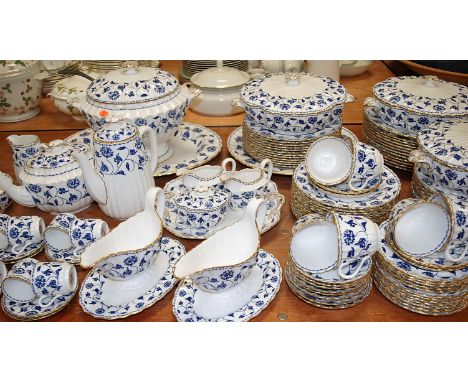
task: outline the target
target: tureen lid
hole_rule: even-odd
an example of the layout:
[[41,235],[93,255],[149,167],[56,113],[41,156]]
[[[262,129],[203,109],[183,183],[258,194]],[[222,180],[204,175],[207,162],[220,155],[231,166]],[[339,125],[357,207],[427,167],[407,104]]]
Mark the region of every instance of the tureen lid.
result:
[[216,210],[226,204],[229,199],[229,193],[217,187],[212,187],[201,185],[199,185],[192,189],[188,188],[180,193],[175,199],[175,203],[179,206],[191,210]]
[[131,62],[124,68],[113,70],[94,80],[89,86],[87,90],[87,98],[101,103],[114,104],[129,104],[153,101],[163,98],[173,93],[180,88],[178,81],[174,76],[167,72],[157,68],[147,67],[140,67],[136,62]]
[[338,82],[330,78],[304,73],[299,74],[295,73],[278,73],[276,74],[267,74],[265,78],[253,80],[244,85],[241,90],[241,99],[247,105],[267,109],[275,113],[286,114],[310,114],[319,113],[329,109],[338,104],[345,102],[346,96],[345,88]]
[[468,115],[468,87],[459,84],[442,80],[434,76],[405,76],[401,77],[393,77],[376,84],[373,88],[374,96],[383,102],[396,107],[419,113],[426,114],[446,116],[455,116]]
[[[50,94],[56,98],[66,98],[79,96],[84,95],[87,89],[90,84],[90,81],[78,75],[74,75],[70,77],[67,77],[55,83]],[[91,73],[90,75],[94,77]]]
[[37,60],[0,60],[0,75],[4,75],[7,76],[15,74],[39,65]]
[[217,67],[207,69],[195,74],[191,78],[191,82],[196,86],[203,88],[212,88],[221,89],[241,86],[250,80],[250,76],[245,72],[227,66],[223,66],[223,61],[217,61]]
[[422,131],[418,135],[418,142],[420,147],[431,156],[440,161],[459,168],[464,171],[468,171],[468,121],[464,120],[453,120],[447,122],[443,121],[434,123],[428,128]]
[[79,168],[79,165],[73,156],[73,153],[89,151],[89,146],[85,144],[75,143],[67,143],[61,140],[57,140],[49,143],[35,156],[27,161],[24,168],[25,174],[36,176],[50,176],[61,175]]
[[139,132],[134,126],[127,122],[116,119],[118,118],[114,118],[108,123],[103,125],[101,129],[95,132],[94,137],[95,142],[100,143],[115,144],[124,142],[133,139],[137,134],[139,137]]

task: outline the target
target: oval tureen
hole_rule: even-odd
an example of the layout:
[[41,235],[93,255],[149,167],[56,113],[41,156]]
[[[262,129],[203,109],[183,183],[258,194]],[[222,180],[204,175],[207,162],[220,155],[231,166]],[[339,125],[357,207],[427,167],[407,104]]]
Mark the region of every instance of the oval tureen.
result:
[[468,116],[468,87],[459,84],[445,81],[433,76],[404,76],[402,77],[393,77],[374,85],[373,90],[374,98],[368,101],[369,105],[376,108],[384,122],[394,127],[401,127],[411,133],[416,133],[425,128],[431,123],[454,118]]
[[239,100],[237,104],[245,109],[249,118],[263,125],[265,128],[285,134],[309,133],[325,129],[330,130],[330,134],[338,131],[341,127],[341,115],[344,103],[353,100],[352,96],[346,94],[346,90],[342,85],[330,78],[303,73],[299,74],[293,73],[266,74],[265,78],[253,80],[243,86]]
[[200,93],[200,89],[190,89],[185,84],[181,86],[176,78],[169,73],[156,68],[148,67],[138,67],[135,62],[129,62],[125,68],[113,70],[91,82],[86,92],[86,96],[71,104],[76,107],[82,112],[89,125],[95,130],[100,129],[106,122],[106,118],[110,115],[127,120],[137,127],[144,126],[149,126],[156,131],[158,140],[160,160],[164,160],[171,156],[173,151],[166,141],[173,136],[182,119],[191,100]]

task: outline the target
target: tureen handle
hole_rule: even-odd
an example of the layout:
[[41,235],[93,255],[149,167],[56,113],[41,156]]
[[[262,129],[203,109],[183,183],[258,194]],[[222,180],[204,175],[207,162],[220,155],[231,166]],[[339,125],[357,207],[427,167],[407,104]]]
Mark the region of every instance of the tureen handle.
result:
[[146,133],[148,134],[150,146],[149,149],[145,150],[149,156],[150,158],[150,167],[152,172],[154,172],[158,166],[159,153],[156,132],[150,126],[146,125],[139,127],[140,134],[142,135]]
[[239,98],[235,98],[231,103],[231,106],[234,107],[238,107],[242,109],[245,109],[245,105]]
[[267,175],[268,181],[270,181],[272,174],[273,168],[273,164],[271,160],[267,158],[263,160],[260,165],[260,169],[263,171],[267,171]]
[[377,100],[372,97],[367,97],[364,102],[364,105],[368,107],[378,107],[378,103]]
[[425,154],[418,150],[414,150],[412,151],[411,151],[409,156],[408,159],[410,162],[417,163],[422,163],[427,164],[427,160]]
[[345,97],[345,103],[350,103],[355,101],[357,99],[354,96],[348,93],[347,93]]
[[188,102],[189,102],[194,98],[198,96],[203,92],[198,88],[193,87],[192,84],[187,82],[188,83],[184,83],[181,87],[186,89],[188,92]]

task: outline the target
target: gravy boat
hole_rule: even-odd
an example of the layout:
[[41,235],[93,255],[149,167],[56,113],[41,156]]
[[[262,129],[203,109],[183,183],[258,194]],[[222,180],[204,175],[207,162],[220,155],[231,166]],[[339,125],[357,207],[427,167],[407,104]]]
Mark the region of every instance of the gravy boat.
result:
[[182,181],[183,185],[189,188],[193,188],[200,185],[203,186],[212,186],[217,185],[221,183],[221,175],[224,171],[223,167],[219,166],[205,165],[192,170],[188,170],[185,168],[177,170],[176,174],[179,178],[179,176],[183,175],[183,179]]

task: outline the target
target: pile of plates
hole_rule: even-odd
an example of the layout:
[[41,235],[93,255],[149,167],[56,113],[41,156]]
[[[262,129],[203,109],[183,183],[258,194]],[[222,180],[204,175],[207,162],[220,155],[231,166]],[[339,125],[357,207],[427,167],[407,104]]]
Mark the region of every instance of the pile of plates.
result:
[[[93,72],[102,73],[106,73],[112,70],[118,69],[123,67],[128,60],[85,60],[81,63],[86,69]],[[138,62],[139,66],[154,67],[159,67],[159,60],[134,60]]]
[[[195,74],[200,72],[206,69],[216,67],[218,61],[214,60],[184,60],[183,63],[180,74],[183,80],[189,81],[191,77]],[[223,60],[223,65],[226,66],[238,69],[242,71],[247,71],[248,67],[248,60]]]
[[387,240],[387,234],[388,222],[383,222],[380,227],[381,244],[379,251],[374,256],[373,279],[376,286],[385,297],[400,307],[418,313],[428,315],[449,315],[463,310],[468,307],[468,267],[452,270],[444,270],[442,266],[435,270],[429,259],[416,265],[410,258],[403,258],[399,252],[392,247]]

